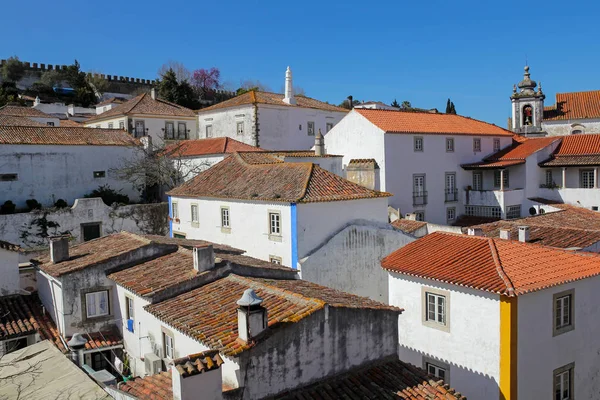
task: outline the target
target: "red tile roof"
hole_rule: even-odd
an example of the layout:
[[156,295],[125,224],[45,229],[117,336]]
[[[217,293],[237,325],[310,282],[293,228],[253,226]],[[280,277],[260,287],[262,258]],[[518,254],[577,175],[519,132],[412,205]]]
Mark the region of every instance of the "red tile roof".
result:
[[46,313],[36,293],[29,295],[13,295],[0,297],[0,341],[38,333],[42,340],[49,340],[62,351],[66,353],[66,349],[59,337],[59,333],[53,321],[48,313]]
[[400,218],[402,219],[398,219],[391,223],[392,226],[404,232],[408,233],[412,233],[421,228],[427,226],[427,222],[421,221],[411,220],[404,218]]
[[378,361],[326,379],[320,380],[308,386],[275,396],[279,400],[312,400],[355,399],[394,399],[417,400],[466,400],[466,398],[443,382],[429,375],[423,370],[400,360],[387,360],[383,362]]
[[358,113],[375,125],[387,133],[411,133],[434,134],[474,135],[479,136],[513,136],[513,133],[509,131],[492,124],[458,115],[448,114],[441,114],[425,112],[365,109],[355,109],[352,111]]
[[0,144],[9,145],[76,145],[119,146],[135,146],[139,145],[139,141],[124,131],[109,129],[74,127],[54,127],[44,126],[40,127],[24,126],[0,126]]
[[[86,350],[98,349],[102,349],[104,347],[109,347],[113,346],[122,345],[123,341],[120,335],[115,331],[107,331],[103,332],[98,332],[82,334],[87,341],[85,345]],[[65,339],[68,341],[70,338]]]
[[135,378],[126,382],[118,388],[140,400],[173,400],[172,383],[172,375],[170,371],[166,372],[162,372],[158,374]]
[[35,121],[27,117],[17,116],[4,115],[0,115],[0,126],[31,126],[42,127],[47,125],[43,123]]
[[153,99],[149,93],[143,93],[130,100],[111,109],[105,112],[91,117],[85,123],[89,123],[95,121],[127,115],[156,115],[168,117],[197,117],[194,111],[174,103],[169,102],[158,98]]
[[226,137],[220,138],[212,138],[192,140],[188,140],[173,144],[167,147],[166,151],[171,153],[177,157],[184,157],[201,156],[217,154],[227,154],[235,152],[259,152],[264,150],[257,147],[249,145],[239,141]]
[[213,370],[219,369],[224,362],[220,356],[217,350],[211,350],[189,355],[185,357],[179,358],[172,361],[173,366],[181,376],[185,378],[207,372]]
[[562,141],[550,159],[540,163],[540,166],[549,167],[587,165],[600,165],[600,134],[579,134],[562,137]]
[[326,154],[320,155],[316,155],[314,150],[299,151],[295,150],[276,150],[274,151],[264,150],[265,152],[276,157],[281,157],[302,158],[321,157],[325,158],[334,157],[344,157],[341,155]]
[[198,110],[199,113],[208,112],[232,107],[236,107],[253,104],[264,104],[288,107],[311,108],[336,112],[347,113],[349,110],[304,96],[295,96],[296,104],[292,105],[288,104],[283,101],[284,95],[282,94],[258,91],[251,91],[209,107]]
[[512,145],[493,154],[485,158],[483,162],[460,165],[465,169],[494,168],[502,168],[514,165],[525,163],[526,158],[554,143],[560,141],[561,137],[545,137],[543,138],[526,138],[528,139],[518,141],[514,140]]
[[567,120],[593,118],[600,118],[600,90],[593,91],[562,93],[556,93],[556,105],[545,107],[543,119],[547,121],[558,120]]
[[120,104],[124,103],[128,101],[128,99],[123,97],[111,97],[95,105],[95,107],[99,107],[111,104]]
[[536,244],[500,239],[439,232],[435,232],[407,245],[392,253],[382,260],[383,268],[390,271],[477,289],[509,296],[519,295],[570,282],[583,279],[600,274],[600,255],[594,253],[574,252]]
[[60,123],[60,127],[83,127],[83,124],[72,120],[61,120]]
[[369,198],[387,197],[392,195],[388,193],[371,190],[356,184],[327,171],[312,163],[284,163],[274,157],[261,153],[236,153],[199,174],[194,178],[169,192],[168,195],[178,197],[200,197],[223,198],[302,203],[349,200]]
[[0,240],[0,249],[2,249],[12,251],[17,251],[19,252],[23,250],[19,245],[16,245],[12,243]]
[[[224,278],[164,301],[146,306],[146,310],[157,318],[214,350],[218,350],[224,355],[235,356],[252,347],[254,343],[248,343],[238,340],[237,310],[238,306],[236,302],[247,288],[252,288],[265,301],[261,304],[268,309],[268,324],[271,329],[282,329],[288,324],[297,322],[321,309],[328,303],[330,307],[376,309],[400,312],[400,309],[365,298],[342,292],[302,280],[275,280],[243,277],[232,274]],[[199,304],[206,305],[199,308]]]
[[18,106],[7,105],[0,107],[0,115],[7,116],[27,117],[44,118],[53,118],[53,116],[47,114],[37,109],[30,107]]

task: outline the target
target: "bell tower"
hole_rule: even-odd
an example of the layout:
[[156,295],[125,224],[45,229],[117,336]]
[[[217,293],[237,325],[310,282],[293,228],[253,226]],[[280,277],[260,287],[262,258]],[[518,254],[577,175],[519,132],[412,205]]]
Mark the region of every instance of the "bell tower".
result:
[[542,130],[543,111],[545,96],[542,91],[541,82],[536,92],[537,83],[530,79],[529,66],[525,66],[524,71],[524,79],[513,87],[513,94],[511,95],[512,109],[512,130],[516,133],[523,135],[533,134],[534,135],[546,135]]

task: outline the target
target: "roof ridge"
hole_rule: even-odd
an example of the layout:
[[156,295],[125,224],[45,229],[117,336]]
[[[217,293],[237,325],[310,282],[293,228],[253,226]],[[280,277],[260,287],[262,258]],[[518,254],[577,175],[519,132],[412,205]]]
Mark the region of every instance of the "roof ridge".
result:
[[256,105],[257,101],[255,90],[250,90],[249,93],[250,91],[250,95],[251,103]]
[[307,194],[309,184],[311,180],[313,173],[315,165],[313,162],[307,164],[309,164],[309,169],[308,173],[307,178],[303,186],[302,195],[298,200],[299,201],[305,198]]
[[507,295],[511,297],[515,296],[515,290],[511,280],[504,270],[501,262],[499,253],[493,238],[488,238],[488,242],[496,268],[497,273],[507,287]]
[[[249,287],[252,285],[259,286],[261,287],[270,293],[275,295],[277,293],[286,295],[286,297],[291,297],[295,300],[306,302],[310,302],[315,303],[321,306],[321,308],[328,303],[323,300],[316,298],[312,297],[308,297],[299,293],[272,285],[270,285],[262,281],[258,281],[249,277],[244,276],[232,273],[223,279],[234,279],[237,283],[242,284],[247,283]],[[257,278],[260,279],[265,279],[263,278]]]

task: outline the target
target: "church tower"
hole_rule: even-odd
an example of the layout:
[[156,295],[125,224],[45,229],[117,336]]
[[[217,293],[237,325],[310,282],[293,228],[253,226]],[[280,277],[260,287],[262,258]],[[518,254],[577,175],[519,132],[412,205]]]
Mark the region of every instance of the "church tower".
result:
[[542,126],[544,103],[545,96],[542,91],[541,82],[537,91],[535,89],[537,85],[536,82],[530,79],[529,66],[525,66],[524,71],[524,79],[513,87],[513,93],[511,97],[512,107],[512,130],[516,133],[523,135],[530,134],[545,135],[542,131]]

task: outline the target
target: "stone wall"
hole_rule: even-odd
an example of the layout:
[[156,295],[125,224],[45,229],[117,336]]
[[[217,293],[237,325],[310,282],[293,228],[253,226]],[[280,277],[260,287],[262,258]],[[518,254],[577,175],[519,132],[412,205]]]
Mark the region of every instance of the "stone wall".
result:
[[48,236],[64,234],[70,234],[76,243],[83,241],[83,226],[94,224],[100,224],[100,232],[102,236],[121,231],[128,231],[133,233],[166,235],[168,231],[168,207],[167,203],[129,205],[110,207],[105,205],[100,198],[86,198],[84,199],[77,199],[71,208],[58,209],[52,208],[37,210],[30,212],[5,215],[0,215],[0,239],[29,249],[49,246],[47,240]]

